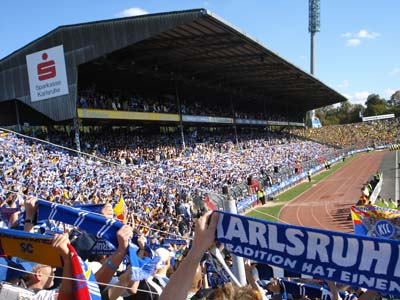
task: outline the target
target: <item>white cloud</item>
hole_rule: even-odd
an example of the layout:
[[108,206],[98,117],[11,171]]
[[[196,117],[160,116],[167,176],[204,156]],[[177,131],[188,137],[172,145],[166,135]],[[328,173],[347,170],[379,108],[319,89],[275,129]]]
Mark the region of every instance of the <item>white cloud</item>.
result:
[[397,76],[395,75],[400,75],[400,67],[397,67],[393,69],[391,73],[391,75]]
[[354,33],[350,32],[342,33],[341,36],[346,39],[346,46],[351,47],[358,46],[364,38],[365,39],[374,39],[380,36],[382,34],[375,32],[370,32],[364,29],[362,29],[359,31]]
[[338,84],[337,86],[340,88],[346,88],[350,86],[349,81],[347,80],[343,80],[342,83]]
[[380,36],[380,34],[375,32],[373,32],[369,33],[368,31],[363,29],[364,30],[360,30],[356,35],[357,37],[362,38],[375,39],[375,38]]
[[347,40],[346,46],[350,47],[354,47],[359,45],[362,42],[358,39],[351,39]]
[[129,8],[122,11],[116,14],[116,17],[128,17],[142,15],[148,14],[149,13],[145,10],[141,8],[137,7],[132,7],[134,8]]
[[[362,92],[357,92],[353,94],[341,93],[344,97],[345,97],[353,104],[361,104],[365,106],[365,101],[366,103],[368,96],[372,94],[371,93],[367,91],[360,91]],[[382,98],[383,98],[387,100],[396,92],[396,90],[391,88],[388,88],[377,94]]]
[[357,92],[353,94],[341,93],[344,97],[345,97],[353,104],[360,104],[365,105],[365,103],[367,99],[370,94],[370,92],[366,91],[360,91],[362,92]]
[[390,97],[397,91],[394,89],[388,88],[384,90],[383,94],[383,98],[386,99],[390,99]]
[[364,105],[367,99],[370,94],[371,93],[367,91],[364,91],[360,92],[356,92],[353,96],[351,100],[352,103],[355,104],[362,104]]

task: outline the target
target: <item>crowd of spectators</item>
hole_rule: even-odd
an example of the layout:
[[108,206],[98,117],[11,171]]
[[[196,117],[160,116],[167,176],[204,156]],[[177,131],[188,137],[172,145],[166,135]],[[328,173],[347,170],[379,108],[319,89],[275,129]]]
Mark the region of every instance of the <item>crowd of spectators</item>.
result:
[[[143,134],[130,132],[124,128],[89,132],[81,134],[81,149],[88,153],[144,171],[148,173],[171,178],[203,189],[220,193],[223,185],[232,185],[245,183],[248,177],[263,178],[267,176],[271,177],[271,184],[276,184],[294,174],[296,168],[301,169],[301,165],[305,165],[310,162],[317,163],[327,159],[328,155],[333,155],[337,151],[332,147],[328,147],[314,142],[301,140],[290,135],[267,132],[235,135],[195,131],[185,136],[186,148],[182,148],[181,136],[178,132],[170,134]],[[51,140],[61,140],[56,134],[51,136]],[[72,139],[68,145],[72,145]]]
[[[157,299],[161,294],[161,299],[184,299],[210,287],[216,289],[221,282],[217,280],[218,274],[210,275],[211,265],[201,259],[204,252],[212,242],[217,218],[215,216],[207,228],[207,215],[199,220],[194,234],[193,217],[196,213],[190,200],[191,185],[178,185],[172,180],[163,182],[147,174],[152,170],[129,170],[120,166],[109,165],[79,156],[73,156],[43,144],[23,140],[12,134],[2,133],[0,151],[0,167],[1,183],[0,196],[2,200],[2,208],[25,208],[13,214],[9,221],[4,220],[3,226],[18,228],[22,222],[24,229],[30,231],[36,228],[30,222],[33,218],[34,203],[36,198],[71,206],[77,204],[104,203],[102,214],[113,217],[111,203],[116,203],[123,195],[130,217],[130,225],[123,226],[118,233],[119,247],[113,255],[101,258],[95,276],[102,289],[102,296],[106,299],[115,299],[121,295],[126,299]],[[126,253],[126,240],[133,237],[134,230],[138,236],[138,243],[142,250],[145,243],[164,246],[155,250],[163,261],[162,265],[156,269],[154,276],[140,282],[131,282],[127,276],[129,269],[113,279],[115,270],[109,265],[117,267],[124,262],[120,253]],[[48,266],[36,264],[32,267],[33,275],[24,276],[28,288],[36,288],[38,298],[49,299],[57,294],[59,299],[73,299],[71,281],[63,279],[59,288],[48,291],[43,289],[52,287],[54,281],[45,276],[53,276],[54,270]],[[279,282],[262,287],[256,283],[252,269],[256,266],[248,264],[247,269],[248,282],[252,285],[240,295],[248,295],[250,299],[262,299],[262,294],[284,291]],[[71,242],[66,234],[56,234],[53,241],[53,246],[64,259],[63,277],[72,277],[68,266],[72,255],[67,245]],[[195,161],[201,155],[207,155],[206,161],[222,158],[218,155],[237,153],[233,147],[224,146],[213,153],[210,148],[201,148],[188,156],[184,155],[176,158],[189,159],[192,155]],[[275,140],[272,144],[282,144],[275,150],[281,154],[285,153],[283,160],[290,158],[290,152],[285,152],[285,146],[309,151],[309,145],[294,141],[289,142]],[[244,165],[249,158],[244,151],[254,153],[259,147],[266,148],[261,141],[249,140],[241,144],[242,149],[237,152],[245,157]],[[176,239],[177,237],[186,240],[195,239],[191,251],[187,245],[162,245],[165,238]],[[222,291],[208,290],[210,299],[216,299],[216,293],[229,293],[229,284]],[[106,288],[109,280],[114,280],[121,288]],[[176,275],[172,276],[167,271],[174,261]],[[200,275],[187,276],[187,272],[199,273]],[[179,164],[171,158],[165,162]],[[223,159],[241,159],[228,156]],[[185,163],[177,169],[188,167]],[[194,262],[194,268],[186,266]],[[207,273],[212,278],[202,277]],[[229,263],[229,254],[225,259]]]
[[386,199],[382,197],[379,193],[374,193],[377,194],[373,197],[374,190],[375,190],[378,184],[381,179],[381,172],[377,172],[372,178],[365,183],[361,189],[361,195],[357,205],[374,205],[380,207],[393,209],[400,210],[400,199],[398,200],[390,198]]
[[350,146],[361,147],[371,147],[383,145],[388,145],[400,141],[400,118],[372,121],[350,124],[326,126],[321,128],[293,129],[290,132],[294,134],[326,144],[332,145],[336,147],[345,148]]
[[[146,160],[132,168],[126,168],[126,156],[122,152],[118,154],[119,164],[106,163],[82,156],[71,155],[52,146],[22,139],[13,134],[2,132],[0,136],[0,197],[3,208],[15,208],[20,209],[7,220],[3,220],[2,225],[11,228],[23,228],[29,232],[39,228],[30,222],[33,218],[36,198],[71,206],[79,204],[104,204],[102,215],[113,217],[112,206],[123,198],[127,206],[129,224],[121,228],[117,234],[119,245],[115,253],[100,259],[95,275],[101,287],[103,299],[159,299],[189,299],[198,292],[209,299],[225,299],[220,295],[246,295],[250,299],[262,299],[264,294],[279,296],[284,290],[282,283],[278,280],[263,285],[255,279],[269,279],[256,277],[256,264],[246,264],[248,287],[241,290],[228,285],[221,289],[217,288],[222,284],[215,270],[202,255],[213,241],[218,214],[214,216],[209,225],[207,221],[208,214],[198,219],[194,235],[194,219],[204,212],[194,210],[193,198],[199,196],[195,186],[211,189],[223,183],[239,180],[253,168],[259,169],[259,164],[288,163],[301,159],[311,159],[330,150],[328,147],[283,136],[266,139],[246,139],[235,147],[232,142],[214,143],[205,143],[191,147],[185,152],[158,159]],[[130,271],[116,273],[127,250],[127,240],[133,237],[135,232],[140,249],[147,243],[153,246],[158,245],[156,252],[163,262],[149,279],[133,283],[129,277]],[[33,274],[24,278],[28,287],[36,289],[38,299],[53,299],[55,294],[60,299],[75,299],[70,293],[72,289],[70,280],[62,280],[58,289],[49,291],[43,290],[52,287],[54,270],[50,266],[36,265],[32,268]],[[53,240],[53,247],[64,259],[63,277],[72,277],[69,267],[71,252],[67,246],[70,242],[67,234],[56,234]],[[194,240],[191,249],[188,242],[182,245],[162,244],[167,239]],[[115,282],[123,288],[106,288],[109,281]],[[325,288],[335,294],[339,290],[331,284]],[[311,281],[319,291],[321,282]],[[229,254],[225,253],[226,263],[231,264]]]
[[[94,85],[92,87],[80,90],[77,102],[77,108],[85,108],[109,110],[120,111],[146,112],[159,113],[169,113],[178,114],[179,110],[175,95],[152,95],[144,96],[138,93],[118,90],[106,91],[98,91]],[[270,113],[267,115],[255,107],[252,112],[248,108],[244,110],[233,110],[230,103],[222,103],[220,104],[213,102],[211,106],[210,103],[206,103],[197,99],[188,99],[184,98],[180,99],[181,113],[185,115],[219,117],[242,119],[283,121],[289,121],[284,116]]]
[[[3,201],[13,203],[18,200],[18,195],[11,192],[21,192],[26,195],[34,195],[40,198],[68,205],[104,202],[112,202],[118,200],[121,194],[125,199],[129,210],[137,212],[136,222],[146,221],[160,217],[166,218],[176,216],[176,208],[181,208],[181,212],[192,209],[191,204],[187,199],[188,189],[183,187],[178,192],[178,187],[172,182],[167,186],[152,181],[151,174],[142,177],[142,171],[120,169],[112,165],[108,166],[100,162],[77,156],[71,156],[67,153],[49,149],[41,144],[35,144],[29,145],[22,140],[10,135],[2,143],[0,159],[1,163],[2,187],[1,194]],[[159,229],[178,233],[178,224],[167,229],[168,225],[165,221]],[[190,224],[186,225],[186,232],[190,232]]]
[[145,97],[135,93],[128,93],[124,91],[115,90],[106,92],[101,92],[92,87],[81,91],[76,105],[81,108],[88,108],[121,111],[153,112],[164,113],[177,113],[178,109],[177,108],[176,102],[173,97],[166,96],[162,97],[153,95],[149,97]]

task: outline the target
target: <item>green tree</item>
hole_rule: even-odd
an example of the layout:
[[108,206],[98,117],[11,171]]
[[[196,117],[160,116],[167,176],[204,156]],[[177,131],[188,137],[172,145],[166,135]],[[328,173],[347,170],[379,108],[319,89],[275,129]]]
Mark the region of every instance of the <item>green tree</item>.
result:
[[387,104],[386,100],[382,98],[377,94],[373,94],[369,95],[365,104],[366,105],[366,109],[364,115],[368,116],[372,116],[381,115],[387,113]]
[[329,105],[329,106],[322,107],[315,110],[315,114],[320,120],[322,125],[326,124],[326,116],[329,111],[333,109],[334,109],[333,105]]
[[348,100],[343,102],[342,102],[337,110],[339,121],[340,119],[340,124],[345,124],[349,123],[349,120],[350,112],[352,109],[352,105]]
[[398,90],[389,98],[391,99],[387,101],[388,108],[388,112],[390,113],[394,113],[397,117],[400,116],[400,90]]
[[360,115],[360,111],[364,112],[365,108],[362,104],[353,104],[352,107],[351,111],[349,113],[349,123],[351,123],[360,122],[361,120]]
[[339,113],[338,114],[339,109],[334,107],[333,107],[326,112],[326,116],[325,121],[326,123],[322,125],[333,125],[340,124],[340,120]]
[[400,107],[400,90],[397,91],[393,94],[388,102],[387,102],[389,107]]

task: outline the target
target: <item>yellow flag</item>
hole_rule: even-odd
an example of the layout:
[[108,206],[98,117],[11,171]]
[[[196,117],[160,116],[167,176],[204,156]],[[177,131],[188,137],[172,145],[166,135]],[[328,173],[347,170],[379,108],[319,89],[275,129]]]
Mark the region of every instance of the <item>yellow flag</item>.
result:
[[113,209],[115,214],[118,217],[116,218],[125,224],[126,224],[127,220],[126,215],[127,215],[127,211],[125,203],[123,198],[121,194],[119,201],[114,207]]

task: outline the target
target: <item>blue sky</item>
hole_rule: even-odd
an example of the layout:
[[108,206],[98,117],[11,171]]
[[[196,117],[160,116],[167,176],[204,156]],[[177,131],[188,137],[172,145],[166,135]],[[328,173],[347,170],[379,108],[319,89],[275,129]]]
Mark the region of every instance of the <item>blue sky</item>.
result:
[[[67,1],[55,0],[1,0],[0,5],[1,9],[0,28],[0,59],[50,31],[58,26],[139,14],[161,12],[194,8],[206,8],[220,16],[287,60],[308,72],[309,66],[310,39],[308,31],[308,0],[194,0],[149,0],[145,1],[123,0],[71,0]],[[364,103],[368,94],[375,93],[387,99],[395,91],[400,89],[400,0],[321,0],[321,31],[316,36],[316,57],[315,76],[331,87],[343,94],[353,103]]]

